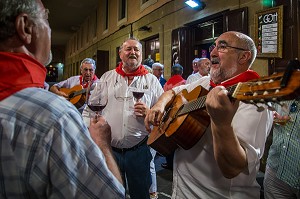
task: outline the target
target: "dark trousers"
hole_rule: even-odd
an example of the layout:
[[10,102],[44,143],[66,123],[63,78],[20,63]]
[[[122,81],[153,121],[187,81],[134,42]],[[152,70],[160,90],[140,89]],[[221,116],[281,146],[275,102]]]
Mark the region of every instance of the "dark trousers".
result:
[[128,184],[129,193],[131,199],[150,199],[149,193],[149,189],[151,185],[150,162],[152,158],[149,147],[145,142],[137,148],[133,150],[129,150],[121,152],[120,150],[113,150],[115,157],[124,181],[126,188],[126,181]]

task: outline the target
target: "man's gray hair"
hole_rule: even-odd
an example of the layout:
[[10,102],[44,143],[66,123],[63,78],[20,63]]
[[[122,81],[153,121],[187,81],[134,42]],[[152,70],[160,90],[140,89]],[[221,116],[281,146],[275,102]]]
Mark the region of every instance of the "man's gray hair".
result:
[[38,16],[39,12],[38,8],[38,4],[36,0],[21,0],[23,1],[17,0],[0,0],[0,41],[4,41],[13,36],[16,34],[15,23],[15,21],[18,15],[22,13],[27,13],[30,17],[34,18]]
[[96,69],[96,65],[95,60],[94,60],[91,58],[86,58],[83,60],[82,61],[80,65],[80,69],[82,69],[82,65],[86,63],[88,64],[92,64],[93,66],[94,71]]
[[238,37],[238,42],[239,42],[243,45],[241,45],[243,48],[248,49],[251,53],[251,59],[249,61],[249,68],[251,67],[256,57],[257,53],[257,49],[254,42],[252,38],[247,35],[242,33],[236,32],[236,34]]
[[164,65],[160,63],[157,62],[153,64],[152,67],[153,69],[157,67],[159,67],[163,69],[164,67]]
[[123,48],[124,43],[130,40],[133,40],[138,42],[140,47],[140,51],[142,51],[142,45],[140,41],[140,40],[134,37],[130,37],[126,39],[125,39],[123,43],[121,45],[119,49],[119,53]]

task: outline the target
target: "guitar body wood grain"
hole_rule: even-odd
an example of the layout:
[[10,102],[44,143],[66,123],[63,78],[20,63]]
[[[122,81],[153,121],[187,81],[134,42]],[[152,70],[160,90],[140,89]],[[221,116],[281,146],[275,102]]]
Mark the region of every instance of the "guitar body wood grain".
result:
[[85,89],[83,89],[81,85],[77,85],[71,88],[60,88],[60,92],[61,91],[67,94],[70,97],[66,100],[68,100],[77,108],[78,108],[82,107],[85,103]]

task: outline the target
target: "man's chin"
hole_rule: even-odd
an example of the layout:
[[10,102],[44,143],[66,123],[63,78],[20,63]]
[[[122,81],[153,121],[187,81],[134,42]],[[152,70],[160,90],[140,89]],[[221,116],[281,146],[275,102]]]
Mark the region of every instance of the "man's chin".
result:
[[90,81],[91,79],[89,76],[88,78],[84,78],[86,82]]

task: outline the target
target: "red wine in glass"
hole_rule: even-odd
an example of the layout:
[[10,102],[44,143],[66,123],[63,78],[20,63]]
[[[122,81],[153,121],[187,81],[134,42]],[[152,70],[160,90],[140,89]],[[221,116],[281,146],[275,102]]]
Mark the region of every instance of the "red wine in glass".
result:
[[133,92],[133,96],[135,99],[137,103],[143,96],[144,94],[144,92],[133,91],[132,94]]
[[88,104],[88,107],[93,111],[97,113],[102,111],[105,107],[107,105],[102,106],[104,105],[94,105]]
[[93,92],[93,94],[89,95],[87,95],[87,99],[86,103],[89,108],[95,113],[95,118],[99,118],[97,117],[100,116],[102,111],[106,106],[107,102],[107,84],[108,83],[104,82],[97,81],[96,83],[95,81],[95,86]]

